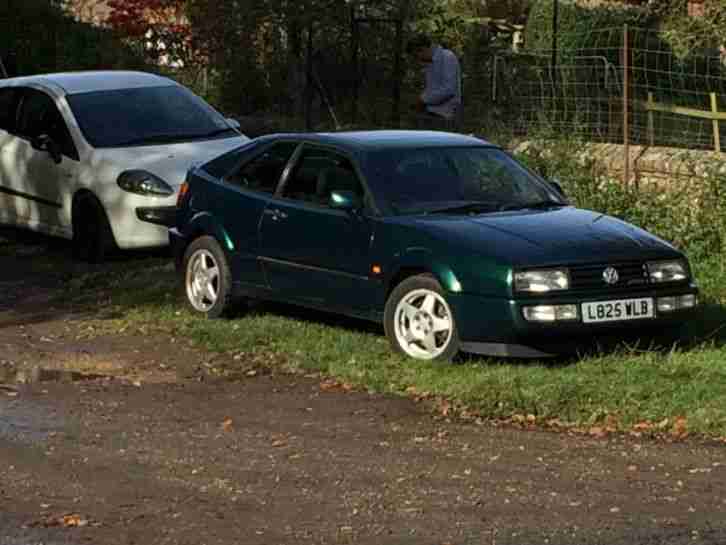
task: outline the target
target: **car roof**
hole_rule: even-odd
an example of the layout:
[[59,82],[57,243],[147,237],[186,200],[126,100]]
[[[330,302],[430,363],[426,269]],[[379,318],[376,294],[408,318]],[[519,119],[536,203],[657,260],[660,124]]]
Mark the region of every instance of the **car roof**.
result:
[[171,79],[146,72],[113,70],[106,70],[102,71],[85,71],[42,74],[0,80],[0,86],[7,85],[23,85],[36,84],[47,87],[59,88],[65,94],[74,94],[99,91],[106,91],[122,89],[175,85],[179,85]]
[[407,148],[446,147],[495,146],[489,142],[474,136],[448,132],[413,130],[370,130],[368,131],[350,131],[323,133],[282,133],[266,136],[259,139],[291,139],[326,145],[333,145],[352,151],[373,151],[383,149]]

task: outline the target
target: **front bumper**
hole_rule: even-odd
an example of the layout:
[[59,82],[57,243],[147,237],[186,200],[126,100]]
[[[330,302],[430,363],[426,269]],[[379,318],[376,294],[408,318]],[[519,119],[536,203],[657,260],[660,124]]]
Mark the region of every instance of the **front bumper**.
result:
[[557,322],[533,322],[525,320],[523,308],[527,306],[546,305],[576,305],[580,310],[582,303],[644,298],[654,298],[693,294],[698,296],[698,289],[694,283],[665,288],[611,293],[594,292],[541,297],[525,297],[514,299],[485,297],[468,294],[450,294],[449,299],[456,320],[463,351],[497,356],[526,357],[543,357],[579,351],[584,346],[592,346],[599,343],[600,339],[627,339],[685,323],[698,307],[673,311],[666,313],[654,309],[655,317],[599,323],[584,323],[580,312],[577,320]]
[[177,206],[161,206],[159,207],[140,207],[136,208],[136,216],[142,221],[171,228],[176,222]]

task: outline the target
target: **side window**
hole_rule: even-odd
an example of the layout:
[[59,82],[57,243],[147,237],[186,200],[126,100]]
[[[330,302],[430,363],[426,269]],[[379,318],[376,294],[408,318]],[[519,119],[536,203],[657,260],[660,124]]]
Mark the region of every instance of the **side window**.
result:
[[325,149],[307,148],[302,153],[284,187],[282,197],[302,201],[328,207],[331,191],[341,190],[354,191],[362,200],[364,192],[351,163],[348,159],[334,152]]
[[2,88],[0,91],[0,129],[9,132],[13,132],[15,123],[16,105],[16,90],[12,88]]
[[297,147],[297,143],[291,142],[281,142],[270,147],[260,155],[245,163],[238,169],[225,178],[226,182],[246,189],[273,194],[287,163]]
[[59,147],[62,154],[77,160],[78,154],[65,122],[52,99],[43,92],[35,90],[27,90],[22,99],[19,112],[16,130],[19,135],[30,140],[44,134],[49,135]]

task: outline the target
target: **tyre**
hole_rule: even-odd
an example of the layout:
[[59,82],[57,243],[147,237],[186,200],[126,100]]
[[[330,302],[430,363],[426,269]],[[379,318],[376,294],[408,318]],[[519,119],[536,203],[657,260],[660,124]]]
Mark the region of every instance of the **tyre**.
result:
[[220,245],[213,237],[204,236],[194,240],[188,247],[184,255],[181,271],[184,289],[187,299],[194,310],[205,314],[210,318],[217,318],[226,314],[232,308],[232,283],[230,270],[226,256]]
[[393,289],[386,303],[384,318],[384,326],[387,337],[396,351],[416,359],[445,362],[451,361],[458,352],[460,343],[454,316],[443,289],[435,278],[427,273],[407,278]]
[[115,240],[106,214],[100,202],[92,195],[78,196],[74,201],[72,213],[72,226],[73,232],[72,245],[74,258],[90,263],[101,263],[115,247]]

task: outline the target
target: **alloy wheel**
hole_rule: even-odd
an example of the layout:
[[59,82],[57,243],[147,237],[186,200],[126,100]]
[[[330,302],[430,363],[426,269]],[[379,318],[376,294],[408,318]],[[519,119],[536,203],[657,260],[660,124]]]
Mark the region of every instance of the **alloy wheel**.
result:
[[212,253],[206,249],[200,249],[193,253],[188,262],[186,274],[186,290],[187,296],[193,308],[201,312],[207,312],[213,307],[219,296],[220,269]]
[[399,345],[409,356],[420,359],[434,359],[445,351],[451,341],[453,330],[453,323],[451,309],[445,300],[440,294],[428,289],[417,289],[408,293],[400,300],[395,309],[394,318],[394,332]]

